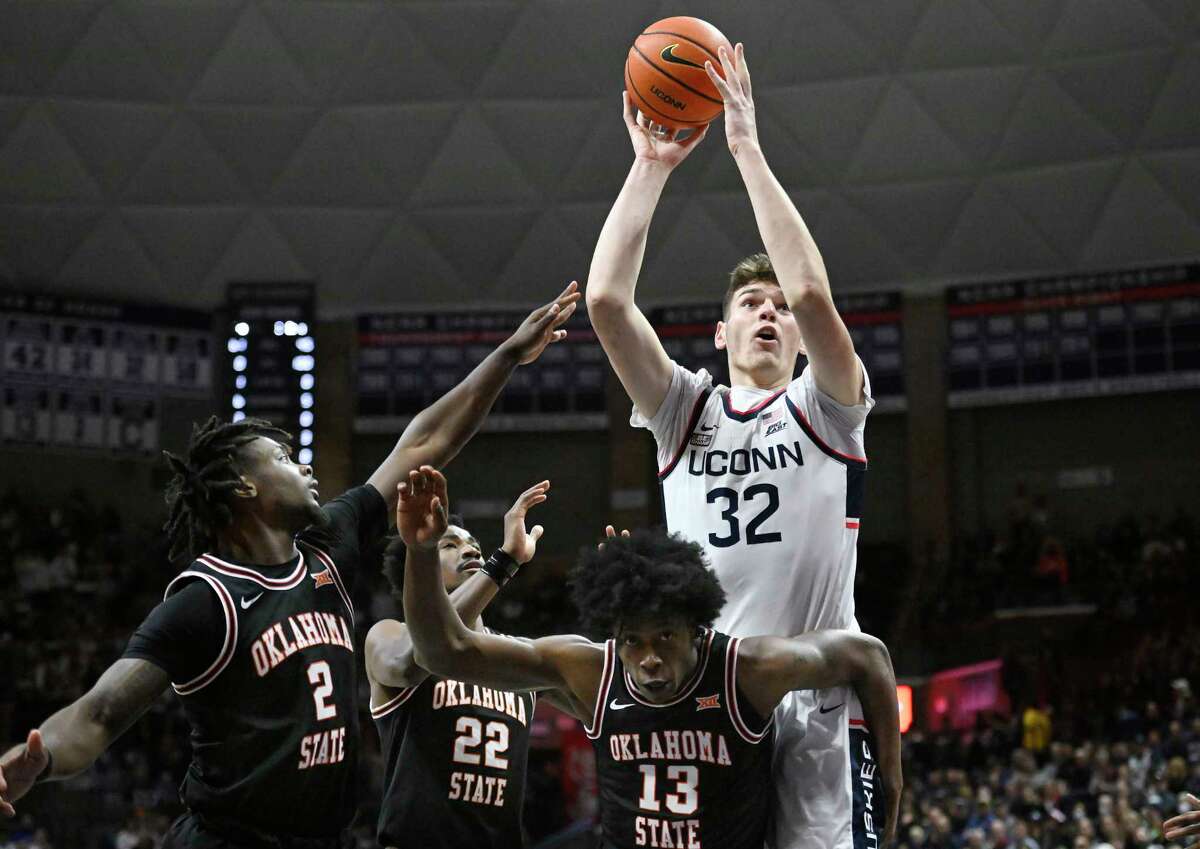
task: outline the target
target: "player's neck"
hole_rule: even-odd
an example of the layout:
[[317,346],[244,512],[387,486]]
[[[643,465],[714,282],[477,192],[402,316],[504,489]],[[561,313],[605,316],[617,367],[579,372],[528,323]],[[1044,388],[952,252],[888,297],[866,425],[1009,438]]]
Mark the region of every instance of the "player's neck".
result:
[[233,523],[217,540],[217,555],[223,558],[254,564],[275,565],[286,563],[296,555],[295,536],[292,532],[278,528],[269,527],[251,519],[242,519]]
[[730,384],[732,388],[742,388],[758,390],[773,391],[786,387],[790,381],[790,374],[783,374],[776,372],[753,372],[737,369],[730,363]]

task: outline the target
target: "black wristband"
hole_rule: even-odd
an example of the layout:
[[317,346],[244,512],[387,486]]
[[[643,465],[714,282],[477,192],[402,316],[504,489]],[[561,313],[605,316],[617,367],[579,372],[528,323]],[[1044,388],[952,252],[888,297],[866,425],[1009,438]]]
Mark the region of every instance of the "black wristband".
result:
[[519,564],[509,554],[502,549],[496,549],[484,563],[482,569],[499,587],[503,587],[518,572]]
[[47,763],[46,767],[35,779],[34,783],[39,784],[51,780],[53,772],[53,756],[50,749],[46,747],[45,751],[47,756]]

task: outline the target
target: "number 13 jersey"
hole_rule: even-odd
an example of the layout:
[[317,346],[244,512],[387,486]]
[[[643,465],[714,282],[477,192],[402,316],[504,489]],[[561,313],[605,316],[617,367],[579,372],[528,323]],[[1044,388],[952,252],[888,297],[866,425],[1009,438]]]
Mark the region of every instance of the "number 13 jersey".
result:
[[650,429],[658,442],[659,472],[669,529],[701,544],[729,598],[716,623],[718,630],[741,636],[769,634],[788,636],[815,629],[856,628],[853,596],[857,542],[866,470],[862,425],[873,402],[864,369],[864,404],[846,407],[818,390],[809,368],[782,390],[769,391],[713,385],[706,371],[694,373],[676,364],[668,393],[652,419],[647,420],[635,409],[630,423]]

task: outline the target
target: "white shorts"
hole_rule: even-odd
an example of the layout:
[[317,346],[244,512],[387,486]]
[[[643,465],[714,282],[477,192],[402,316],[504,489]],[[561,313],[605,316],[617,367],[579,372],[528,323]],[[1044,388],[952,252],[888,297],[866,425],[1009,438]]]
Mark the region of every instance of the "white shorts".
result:
[[843,687],[819,691],[795,691],[787,695],[775,711],[776,742],[773,769],[776,798],[772,827],[768,832],[767,849],[878,849],[885,825],[886,810],[874,758],[874,743],[863,721],[861,708],[852,688]]

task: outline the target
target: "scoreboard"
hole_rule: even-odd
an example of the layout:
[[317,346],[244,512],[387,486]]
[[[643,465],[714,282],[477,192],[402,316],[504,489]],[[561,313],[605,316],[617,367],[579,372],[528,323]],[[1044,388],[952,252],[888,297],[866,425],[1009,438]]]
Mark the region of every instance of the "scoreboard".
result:
[[126,453],[154,452],[159,446],[159,425],[162,405],[176,399],[210,401],[212,390],[211,320],[206,312],[14,291],[0,292],[0,441],[7,445],[28,445]]
[[955,287],[947,291],[949,406],[957,407],[1200,387],[1200,265],[1177,265],[1098,274],[1061,276],[993,284]]
[[[835,304],[852,337],[857,352],[868,372],[877,411],[901,410],[905,408],[903,363],[902,300],[900,292],[881,292],[835,297]],[[717,383],[729,383],[726,352],[715,349],[713,340],[716,323],[723,317],[720,304],[707,303],[702,305],[682,305],[659,308],[650,317],[670,357],[692,370],[706,369]]]
[[[484,312],[403,312],[359,316],[358,323],[358,408],[354,428],[361,433],[393,433],[462,380],[527,318],[528,311],[495,310]],[[534,363],[517,368],[484,425],[485,430],[535,431],[554,430],[604,430],[607,426],[605,407],[606,360],[585,313],[580,309],[566,322],[567,339],[549,346]]]

